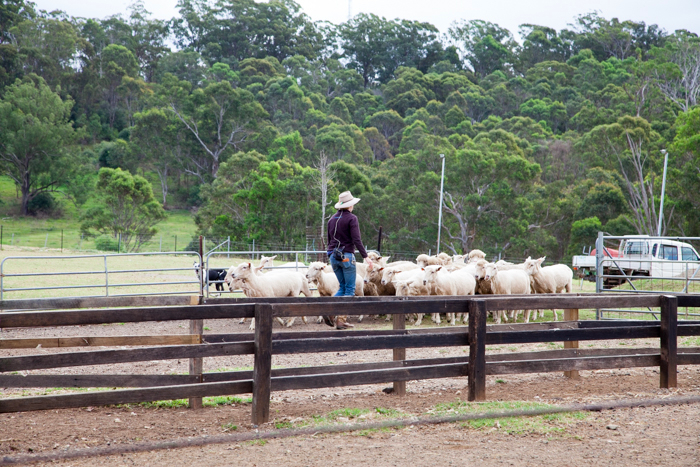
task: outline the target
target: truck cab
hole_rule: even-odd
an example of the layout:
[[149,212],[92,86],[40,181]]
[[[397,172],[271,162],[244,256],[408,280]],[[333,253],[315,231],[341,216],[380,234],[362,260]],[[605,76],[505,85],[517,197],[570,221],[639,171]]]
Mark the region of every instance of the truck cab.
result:
[[621,256],[614,262],[604,260],[605,269],[610,269],[612,274],[618,273],[621,269],[627,276],[646,276],[660,278],[684,277],[688,273],[693,274],[700,266],[700,256],[691,244],[670,239],[637,235],[629,235],[620,241]]

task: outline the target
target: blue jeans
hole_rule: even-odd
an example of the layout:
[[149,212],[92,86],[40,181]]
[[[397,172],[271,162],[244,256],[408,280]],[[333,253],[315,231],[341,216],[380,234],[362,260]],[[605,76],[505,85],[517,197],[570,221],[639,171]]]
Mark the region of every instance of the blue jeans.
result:
[[339,261],[334,258],[333,255],[330,255],[330,263],[340,285],[339,289],[333,296],[355,296],[356,280],[356,264],[354,254],[345,252],[343,261]]

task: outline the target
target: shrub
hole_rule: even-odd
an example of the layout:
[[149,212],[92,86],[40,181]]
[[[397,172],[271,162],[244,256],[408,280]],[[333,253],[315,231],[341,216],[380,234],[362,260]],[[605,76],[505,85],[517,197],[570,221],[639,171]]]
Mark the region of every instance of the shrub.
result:
[[28,207],[27,207],[29,214],[34,216],[41,215],[48,215],[55,214],[58,208],[58,204],[54,198],[50,193],[43,192],[38,194],[28,202]]
[[119,246],[118,239],[108,235],[101,235],[95,239],[95,246],[97,250],[104,251],[117,251]]

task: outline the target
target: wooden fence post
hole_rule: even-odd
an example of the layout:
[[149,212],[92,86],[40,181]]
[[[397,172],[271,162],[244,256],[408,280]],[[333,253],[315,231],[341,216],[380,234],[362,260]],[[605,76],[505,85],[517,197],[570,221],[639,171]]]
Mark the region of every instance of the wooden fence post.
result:
[[[200,384],[202,382],[203,365],[203,358],[189,358],[189,374],[192,375],[198,376]],[[203,320],[190,320],[190,325],[189,329],[191,335],[196,335],[197,344],[202,344]],[[203,399],[200,397],[189,397],[189,409],[200,409],[203,407],[202,403]]]
[[259,425],[269,421],[270,407],[271,379],[272,328],[272,306],[268,304],[255,304],[255,332],[254,355],[253,387],[252,420],[252,425]]
[[[393,330],[401,330],[405,329],[405,314],[393,314]],[[406,381],[393,381],[393,393],[399,396],[406,396]],[[397,348],[393,350],[393,361],[399,361],[406,359],[406,348]]]
[[677,387],[677,309],[678,297],[665,295],[661,296],[660,347],[660,388],[666,388]]
[[[203,363],[203,358],[189,358],[189,374],[194,375],[199,377],[199,382],[202,383]],[[196,339],[198,344],[202,344],[203,324],[203,320],[190,320],[189,327],[190,334],[198,336]],[[202,281],[205,273],[203,268],[202,259],[202,235],[199,238],[199,251],[200,257],[199,261],[200,273],[199,277],[200,287],[200,293],[199,302],[201,305],[203,292],[202,285]],[[189,397],[189,408],[194,409],[201,409],[203,406],[203,399],[200,397]]]
[[486,374],[485,347],[486,323],[486,302],[483,300],[473,300],[469,302],[469,342],[470,348],[468,374],[468,401],[484,401],[486,398],[485,378]]
[[[579,321],[579,309],[564,309],[564,321]],[[580,378],[578,370],[572,370],[570,371],[564,371],[564,376],[573,379],[578,379]],[[565,349],[572,348],[579,348],[579,341],[567,341],[563,343]]]

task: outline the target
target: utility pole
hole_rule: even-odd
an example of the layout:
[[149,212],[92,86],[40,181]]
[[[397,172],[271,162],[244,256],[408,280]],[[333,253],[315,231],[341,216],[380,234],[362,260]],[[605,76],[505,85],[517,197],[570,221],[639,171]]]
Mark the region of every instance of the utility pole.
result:
[[663,210],[665,193],[665,189],[667,170],[668,155],[666,150],[664,149],[660,152],[665,155],[662,187],[661,196],[659,217],[657,229],[657,236],[661,236],[662,231],[663,219]]
[[442,161],[442,170],[440,191],[439,212],[439,222],[438,229],[437,244],[436,255],[440,253],[440,247],[441,227],[442,215],[443,195],[444,185],[445,163],[445,155],[440,153],[440,157]]

